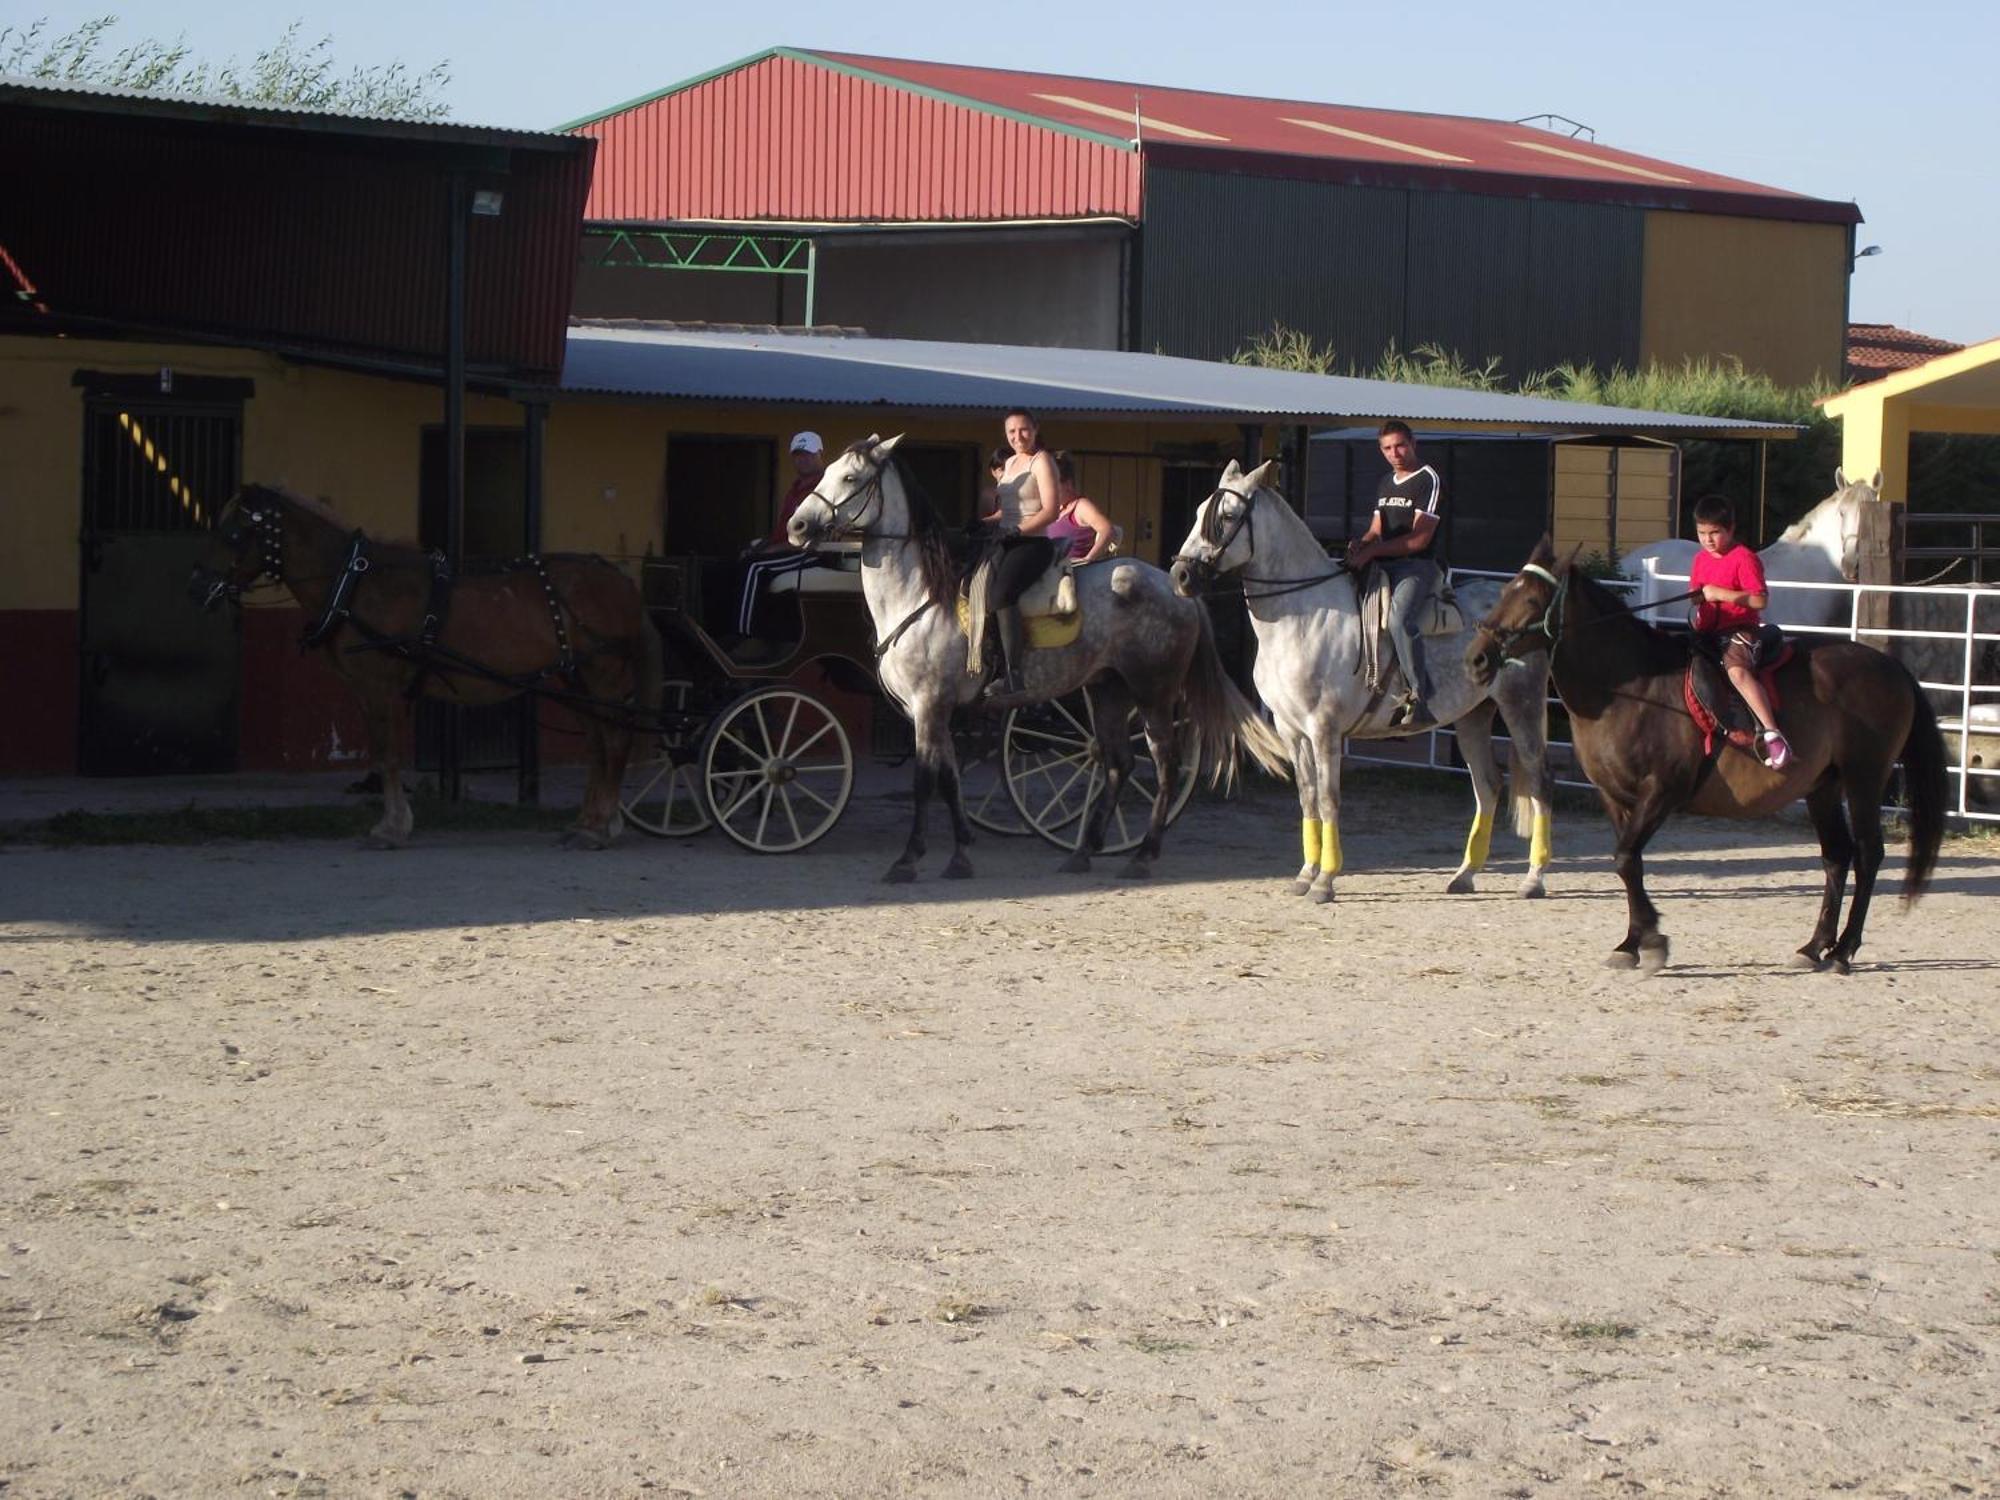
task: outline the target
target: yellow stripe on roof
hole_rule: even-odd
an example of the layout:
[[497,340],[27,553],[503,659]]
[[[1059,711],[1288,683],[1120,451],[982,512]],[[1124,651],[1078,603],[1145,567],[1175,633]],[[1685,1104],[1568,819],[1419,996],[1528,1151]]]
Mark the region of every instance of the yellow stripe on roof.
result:
[[1430,160],[1470,165],[1471,159],[1449,153],[1314,120],[1292,117],[1281,117],[1287,123],[1345,138],[1398,151]]
[[1688,185],[1687,179],[1616,161],[1543,143],[1524,140],[1511,140],[1509,144],[1599,168],[1671,184]]
[[[1064,95],[1037,93],[1036,98],[1104,117],[1129,123],[1134,121],[1136,112]],[[1212,141],[1228,141],[1228,137],[1214,134],[1160,120],[1149,115],[1138,114],[1144,128],[1166,134],[1189,139]]]

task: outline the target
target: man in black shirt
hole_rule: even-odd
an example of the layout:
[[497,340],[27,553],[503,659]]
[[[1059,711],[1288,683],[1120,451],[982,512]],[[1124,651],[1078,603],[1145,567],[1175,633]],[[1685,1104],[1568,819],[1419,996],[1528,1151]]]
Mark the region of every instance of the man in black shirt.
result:
[[1418,619],[1437,588],[1440,573],[1432,554],[1439,524],[1442,482],[1434,467],[1420,464],[1410,427],[1392,419],[1381,426],[1377,443],[1392,471],[1379,482],[1376,511],[1366,534],[1347,549],[1347,564],[1357,570],[1370,561],[1378,562],[1391,581],[1389,631],[1408,689],[1391,720],[1397,724],[1427,725],[1432,722],[1427,702],[1430,691]]

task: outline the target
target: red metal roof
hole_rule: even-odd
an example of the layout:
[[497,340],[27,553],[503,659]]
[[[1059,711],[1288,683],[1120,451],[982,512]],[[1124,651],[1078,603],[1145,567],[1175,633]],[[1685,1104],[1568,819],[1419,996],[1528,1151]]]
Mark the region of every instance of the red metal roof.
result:
[[1140,160],[1122,147],[940,100],[791,55],[771,55],[632,106],[579,127],[600,142],[586,220],[644,222],[704,220],[861,221],[981,221],[1139,215]]
[[1137,136],[1149,161],[1207,169],[1571,198],[1825,222],[1858,223],[1858,209],[1649,157],[1532,126],[1495,120],[1236,96],[1131,83],[836,53],[778,49],[577,126],[603,142],[588,219],[637,221],[712,219],[932,220],[1140,215]]
[[1848,384],[1863,383],[1902,369],[1911,368],[1965,347],[1961,344],[1906,330],[1890,324],[1851,323],[1848,328],[1846,364]]

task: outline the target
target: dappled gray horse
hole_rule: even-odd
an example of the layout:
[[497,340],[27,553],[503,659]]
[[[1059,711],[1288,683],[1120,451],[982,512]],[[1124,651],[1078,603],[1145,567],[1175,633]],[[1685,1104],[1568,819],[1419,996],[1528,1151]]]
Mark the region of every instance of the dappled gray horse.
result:
[[[1363,626],[1355,576],[1328,557],[1305,523],[1267,482],[1273,463],[1245,474],[1233,459],[1203,504],[1171,570],[1176,587],[1193,593],[1217,573],[1237,573],[1259,645],[1253,677],[1293,758],[1301,803],[1304,859],[1294,889],[1318,902],[1331,901],[1342,862],[1339,819],[1343,739],[1401,737],[1412,729],[1389,724],[1397,695],[1370,686],[1362,670]],[[1551,816],[1546,769],[1546,658],[1508,665],[1488,688],[1474,684],[1463,659],[1474,621],[1498,597],[1498,581],[1481,581],[1457,588],[1468,628],[1441,638],[1427,655],[1433,677],[1429,705],[1454,731],[1473,783],[1477,808],[1461,864],[1446,889],[1469,893],[1488,855],[1500,780],[1490,736],[1496,707],[1510,732],[1515,831],[1531,839],[1528,871],[1519,894],[1541,897],[1550,853]]]
[[[1180,778],[1184,749],[1196,755],[1219,781],[1233,772],[1239,747],[1272,773],[1284,773],[1284,748],[1225,675],[1204,607],[1178,596],[1161,569],[1121,558],[1075,570],[1080,630],[1073,643],[1030,650],[1024,671],[1026,696],[993,701],[999,709],[1052,699],[1088,685],[1095,709],[1097,748],[1106,772],[1106,794],[1093,805],[1082,844],[1062,868],[1087,871],[1132,764],[1128,719],[1136,707],[1158,772],[1158,787],[1145,836],[1121,874],[1136,877],[1149,874]],[[942,525],[928,503],[910,490],[892,455],[900,439],[869,437],[836,458],[788,524],[794,546],[855,535],[861,539],[863,593],[873,619],[880,685],[912,721],[916,743],[913,824],[907,844],[884,878],[895,883],[912,879],[925,847],[928,801],[934,789],[943,792],[952,821],[955,847],[946,878],[969,876],[971,827],[964,811],[950,723],[953,710],[978,696],[982,679],[967,672],[968,642],[957,616],[958,576]],[[1185,714],[1185,734],[1175,731],[1176,707]]]

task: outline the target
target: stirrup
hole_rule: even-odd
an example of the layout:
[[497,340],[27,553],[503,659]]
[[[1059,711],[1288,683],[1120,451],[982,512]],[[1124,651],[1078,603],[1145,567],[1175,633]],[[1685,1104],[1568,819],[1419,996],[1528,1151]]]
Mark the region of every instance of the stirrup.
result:
[[998,674],[987,683],[981,694],[981,699],[989,699],[1023,695],[1026,690],[1022,677],[1018,672],[1009,670]]
[[1419,701],[1415,693],[1409,693],[1402,698],[1392,712],[1389,722],[1392,727],[1399,727],[1416,722],[1419,716]]

